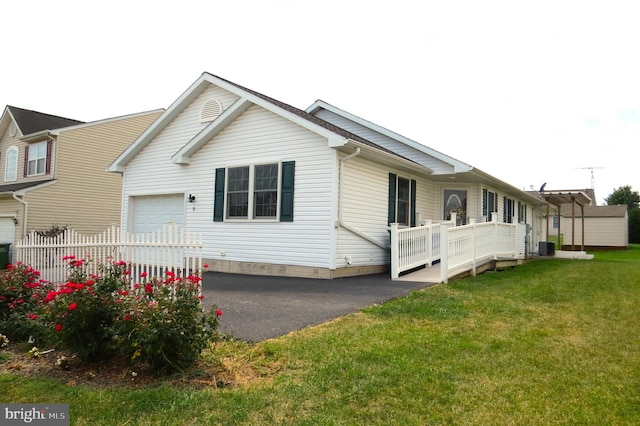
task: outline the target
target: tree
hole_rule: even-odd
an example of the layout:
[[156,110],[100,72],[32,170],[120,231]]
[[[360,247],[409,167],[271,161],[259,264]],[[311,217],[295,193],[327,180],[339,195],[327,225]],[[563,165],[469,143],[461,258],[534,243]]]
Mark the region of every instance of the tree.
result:
[[627,205],[629,212],[629,243],[640,243],[640,195],[637,191],[633,191],[631,185],[627,185],[617,189],[605,199],[606,203],[609,205]]
[[630,211],[631,210],[639,207],[640,201],[640,195],[637,191],[633,191],[631,185],[627,185],[618,188],[604,200],[609,205],[627,205]]

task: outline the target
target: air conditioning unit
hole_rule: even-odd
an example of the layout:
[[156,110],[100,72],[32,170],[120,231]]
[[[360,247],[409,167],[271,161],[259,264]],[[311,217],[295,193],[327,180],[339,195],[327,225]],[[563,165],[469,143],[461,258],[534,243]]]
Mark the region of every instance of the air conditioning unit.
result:
[[539,245],[539,255],[542,256],[554,256],[555,254],[555,243],[553,242],[540,242]]

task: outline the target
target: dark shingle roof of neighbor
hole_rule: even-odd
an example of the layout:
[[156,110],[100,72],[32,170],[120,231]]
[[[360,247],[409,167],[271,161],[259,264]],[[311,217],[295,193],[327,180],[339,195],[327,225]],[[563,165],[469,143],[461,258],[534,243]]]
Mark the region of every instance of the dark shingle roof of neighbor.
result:
[[83,124],[84,122],[72,119],[52,115],[35,111],[19,108],[12,106],[8,106],[8,107],[23,135],[27,135],[45,130],[50,130],[62,128],[80,124]]
[[46,183],[52,181],[49,179],[44,180],[26,182],[14,183],[12,184],[0,185],[0,193],[9,192],[13,192],[37,186],[41,184]]

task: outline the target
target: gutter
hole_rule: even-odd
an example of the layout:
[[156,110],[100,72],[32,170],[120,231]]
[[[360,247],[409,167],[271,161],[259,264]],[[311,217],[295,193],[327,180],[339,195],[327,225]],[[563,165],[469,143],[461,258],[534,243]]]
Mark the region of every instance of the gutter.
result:
[[340,160],[340,166],[339,170],[340,176],[339,185],[338,216],[335,222],[335,228],[339,228],[341,227],[354,234],[388,251],[389,247],[350,226],[342,221],[342,217],[344,185],[344,163],[349,160],[359,155],[361,151],[359,147],[356,147],[355,151],[346,157]]
[[22,237],[22,238],[26,237],[27,227],[28,207],[28,203],[25,201],[17,197],[16,193],[12,191],[12,198],[20,203],[24,205],[23,219],[22,226],[23,224]]

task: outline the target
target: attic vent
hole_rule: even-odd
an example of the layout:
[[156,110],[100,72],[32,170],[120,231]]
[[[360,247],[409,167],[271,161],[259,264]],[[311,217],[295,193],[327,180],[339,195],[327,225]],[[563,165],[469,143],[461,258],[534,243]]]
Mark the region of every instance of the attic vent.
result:
[[201,123],[213,121],[216,118],[222,113],[222,106],[219,100],[213,99],[206,102],[202,108],[201,112],[200,121]]
[[11,137],[15,137],[17,132],[17,127],[15,123],[13,122],[10,123],[9,132]]

